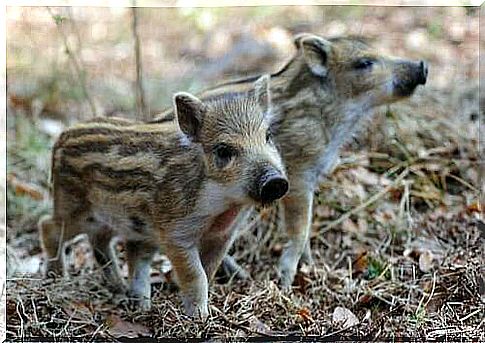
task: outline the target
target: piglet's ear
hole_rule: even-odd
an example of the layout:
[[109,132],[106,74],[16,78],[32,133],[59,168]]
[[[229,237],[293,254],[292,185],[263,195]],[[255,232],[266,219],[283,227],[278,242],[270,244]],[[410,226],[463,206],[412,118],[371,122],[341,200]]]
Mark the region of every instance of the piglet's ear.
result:
[[316,35],[309,33],[298,33],[300,34],[296,34],[293,38],[294,44],[297,49],[300,49],[301,47],[301,43],[302,39],[306,37],[311,37]]
[[270,77],[268,74],[264,74],[255,81],[254,84],[255,93],[258,103],[261,108],[265,113],[269,113],[271,106],[270,83]]
[[294,41],[295,45],[300,53],[302,54],[305,61],[312,73],[318,76],[325,77],[328,72],[328,59],[331,49],[331,42],[321,37],[311,34],[303,33],[295,36]]
[[180,92],[174,95],[174,105],[175,111],[181,131],[196,142],[202,125],[203,117],[206,111],[206,107],[200,99],[188,93]]

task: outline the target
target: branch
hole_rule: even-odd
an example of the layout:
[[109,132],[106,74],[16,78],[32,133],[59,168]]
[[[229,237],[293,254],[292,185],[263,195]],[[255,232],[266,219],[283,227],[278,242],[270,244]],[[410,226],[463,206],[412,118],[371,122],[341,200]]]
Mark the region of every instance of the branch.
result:
[[348,218],[366,208],[373,203],[382,197],[387,193],[394,187],[400,183],[408,173],[409,169],[406,168],[392,183],[377,193],[373,195],[364,202],[350,211],[347,212],[337,219],[326,225],[322,227],[319,233],[323,233],[340,224]]

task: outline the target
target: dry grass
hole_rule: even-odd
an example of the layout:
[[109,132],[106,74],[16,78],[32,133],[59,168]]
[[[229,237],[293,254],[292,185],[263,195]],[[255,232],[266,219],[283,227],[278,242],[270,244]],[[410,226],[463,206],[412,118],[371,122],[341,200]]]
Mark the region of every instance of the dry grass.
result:
[[[341,258],[342,262],[318,259],[316,267],[300,272],[294,292],[283,293],[274,282],[266,258],[250,266],[254,281],[234,281],[227,284],[217,284],[212,287],[210,299],[211,316],[206,322],[194,321],[182,314],[179,300],[174,292],[154,286],[154,306],[150,312],[142,313],[122,303],[115,303],[110,292],[102,286],[99,272],[64,279],[52,280],[19,279],[10,281],[7,287],[7,328],[9,337],[49,336],[104,337],[121,334],[130,334],[130,328],[114,326],[113,319],[142,324],[150,334],[159,337],[226,337],[245,336],[311,335],[326,336],[335,334],[377,338],[389,337],[456,338],[468,338],[483,339],[483,300],[480,296],[480,289],[483,285],[483,244],[476,226],[466,220],[456,220],[449,224],[432,227],[424,222],[427,234],[444,236],[442,230],[449,230],[448,241],[442,244],[447,248],[446,257],[429,273],[420,272],[417,261],[391,252],[391,245],[369,255],[385,264],[379,274],[371,279],[347,263],[351,259]],[[337,305],[348,308],[361,320],[359,325],[345,330],[332,322],[332,313]],[[339,255],[338,246],[330,246],[324,254]],[[336,236],[346,236],[341,232],[335,232]]]

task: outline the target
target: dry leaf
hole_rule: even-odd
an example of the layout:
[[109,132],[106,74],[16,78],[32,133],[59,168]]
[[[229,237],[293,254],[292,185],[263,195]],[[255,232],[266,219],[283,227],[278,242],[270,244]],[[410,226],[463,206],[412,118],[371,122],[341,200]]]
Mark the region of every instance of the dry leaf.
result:
[[122,337],[133,338],[142,337],[146,337],[151,335],[149,328],[143,325],[126,321],[117,316],[113,314],[107,318],[106,323],[109,329],[108,330],[111,335],[118,338]]
[[468,214],[477,213],[485,213],[485,204],[481,204],[481,205],[477,202],[475,202],[466,207],[466,211]]
[[362,201],[367,198],[368,195],[363,185],[347,179],[343,179],[341,183],[342,194],[346,196],[346,197],[350,199],[357,198]]
[[268,208],[264,208],[260,209],[260,213],[259,213],[261,220],[262,221],[269,220],[272,214],[272,208],[270,207],[266,207]]
[[74,318],[80,320],[88,321],[92,320],[94,311],[92,307],[88,304],[76,301],[69,303],[69,307],[65,307],[65,312],[72,318]]
[[363,218],[358,218],[357,223],[358,228],[361,233],[366,233],[368,230],[368,221]]
[[427,250],[422,253],[421,254],[419,258],[419,269],[423,272],[425,273],[430,271],[431,269],[432,271],[433,265],[434,257],[431,251]]
[[13,174],[7,174],[7,181],[13,188],[16,195],[27,196],[31,197],[33,199],[38,201],[43,200],[44,196],[42,190],[39,189],[39,187],[21,181]]
[[336,307],[334,311],[332,316],[332,320],[333,324],[341,327],[345,329],[349,328],[358,324],[359,324],[359,320],[358,319],[349,309],[342,307]]
[[297,313],[303,320],[313,322],[313,319],[311,315],[309,310],[306,308],[302,308],[298,310]]
[[[445,250],[438,240],[432,238],[424,237],[418,237],[406,245],[405,251],[410,258],[418,259],[420,265],[420,269],[423,271],[421,267],[421,263],[424,263],[424,267],[430,259],[439,264],[445,256],[446,252]],[[428,264],[432,262],[430,260]]]
[[306,274],[300,270],[297,273],[294,280],[293,285],[297,286],[299,291],[304,292],[306,291],[308,287],[311,282],[311,278]]
[[252,330],[258,333],[260,333],[264,335],[273,335],[274,333],[266,324],[259,320],[256,316],[252,316],[249,323]]
[[343,231],[351,233],[355,233],[359,232],[359,228],[349,217],[342,222],[342,227]]
[[329,206],[323,205],[318,205],[320,206],[316,206],[314,213],[317,218],[321,218],[323,219],[330,218],[335,215],[335,211],[331,208]]
[[358,167],[354,169],[349,172],[354,175],[355,179],[360,183],[365,184],[363,185],[373,186],[377,185],[379,182],[379,178],[378,174],[371,172],[367,169],[362,167]]
[[353,262],[352,264],[353,270],[353,276],[359,275],[360,274],[367,270],[368,266],[368,252],[366,251],[362,251],[356,258]]
[[364,294],[358,299],[358,303],[362,305],[367,305],[371,303],[374,299],[374,297],[372,295],[368,294]]

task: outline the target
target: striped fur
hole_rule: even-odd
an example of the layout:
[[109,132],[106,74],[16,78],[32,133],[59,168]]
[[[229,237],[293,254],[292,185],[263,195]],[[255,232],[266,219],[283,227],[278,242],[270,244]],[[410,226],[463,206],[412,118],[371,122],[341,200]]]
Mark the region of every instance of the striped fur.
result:
[[[266,139],[270,124],[269,77],[263,76],[247,91],[213,97],[209,100],[201,101],[189,94],[179,93],[174,98],[180,126],[133,122],[117,118],[101,118],[78,124],[62,133],[53,147],[52,173],[54,208],[54,215],[43,218],[39,224],[42,247],[46,256],[47,272],[62,272],[62,249],[64,242],[81,233],[89,235],[98,263],[109,265],[104,269],[111,285],[123,286],[111,244],[112,236],[119,235],[125,238],[131,294],[138,299],[143,309],[150,306],[149,268],[152,256],[161,246],[172,262],[181,291],[186,313],[207,316],[208,282],[225,254],[233,236],[231,224],[242,208],[283,196],[263,193],[260,189],[269,175],[277,175],[285,182],[285,172],[274,144]],[[222,144],[236,152],[230,157],[217,155],[216,148]]]
[[[416,87],[426,81],[427,70],[423,63],[391,58],[380,54],[367,44],[364,39],[356,37],[341,37],[328,40],[312,34],[301,34],[295,37],[296,54],[282,69],[271,75],[271,90],[273,101],[273,111],[278,119],[272,126],[275,142],[283,158],[290,181],[290,192],[281,202],[284,208],[284,220],[288,234],[289,243],[283,253],[279,268],[282,284],[287,287],[291,286],[300,258],[304,252],[307,260],[312,262],[308,243],[312,214],[313,192],[320,179],[330,173],[338,162],[340,149],[360,128],[364,120],[370,118],[374,108],[400,100],[410,96]],[[222,84],[200,93],[201,98],[216,96],[226,93],[238,92],[250,86],[254,77]],[[152,121],[165,124],[173,119],[173,111],[167,110]],[[239,227],[244,229],[247,223],[241,222]]]

